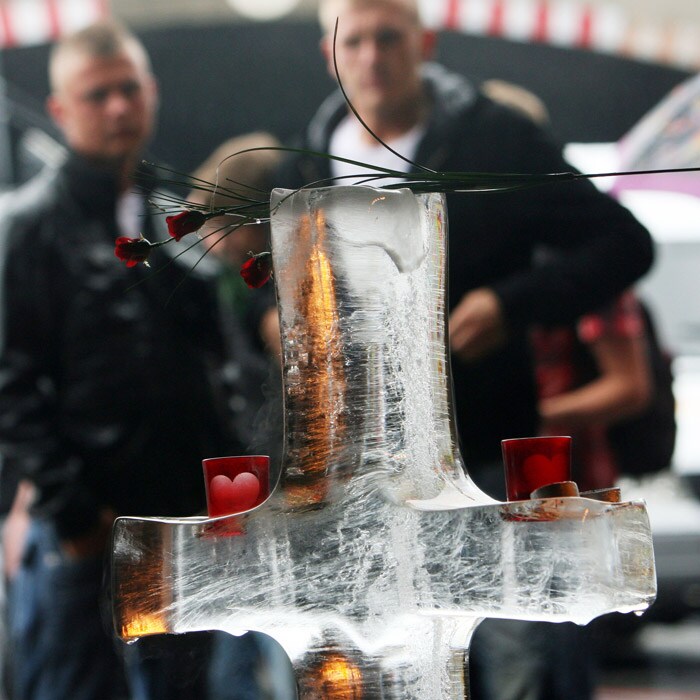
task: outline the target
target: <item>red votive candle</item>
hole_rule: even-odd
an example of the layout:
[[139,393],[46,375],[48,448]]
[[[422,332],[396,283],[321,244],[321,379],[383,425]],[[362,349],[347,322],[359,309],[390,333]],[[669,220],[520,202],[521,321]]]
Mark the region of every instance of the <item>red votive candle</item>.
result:
[[269,457],[261,455],[234,456],[203,459],[203,466],[208,517],[215,517],[243,512],[261,504],[269,495]]
[[518,438],[502,440],[502,451],[505,470],[505,478],[508,501],[527,500],[532,492],[543,486],[558,482],[571,481],[571,436],[546,436],[544,437]]

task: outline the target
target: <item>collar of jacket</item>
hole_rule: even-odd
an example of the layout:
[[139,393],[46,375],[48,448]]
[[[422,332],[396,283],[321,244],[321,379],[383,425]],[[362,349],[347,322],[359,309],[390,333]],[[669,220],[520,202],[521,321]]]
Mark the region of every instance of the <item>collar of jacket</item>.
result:
[[[108,169],[94,164],[75,152],[70,151],[61,168],[63,179],[71,195],[86,210],[98,213],[105,212],[114,212],[119,193],[116,174]],[[138,173],[138,188],[146,193],[153,190],[155,183],[155,176],[152,168],[145,166],[139,166]]]

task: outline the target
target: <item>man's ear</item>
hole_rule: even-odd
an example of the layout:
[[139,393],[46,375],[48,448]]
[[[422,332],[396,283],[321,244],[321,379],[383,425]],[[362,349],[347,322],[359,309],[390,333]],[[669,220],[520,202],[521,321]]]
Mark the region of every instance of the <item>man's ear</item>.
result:
[[327,71],[331,77],[335,80],[336,76],[333,57],[333,40],[326,34],[320,39],[319,46],[320,50],[326,64]]
[[63,119],[63,106],[59,98],[54,94],[50,94],[46,100],[45,106],[47,112],[53,121],[59,128],[62,127]]
[[437,40],[437,33],[432,30],[423,30],[422,35],[422,56],[423,60],[430,60],[434,57]]
[[159,109],[160,105],[160,87],[158,81],[155,76],[150,73],[148,77],[147,88],[149,91],[151,100],[153,101],[154,107],[155,112],[157,113]]

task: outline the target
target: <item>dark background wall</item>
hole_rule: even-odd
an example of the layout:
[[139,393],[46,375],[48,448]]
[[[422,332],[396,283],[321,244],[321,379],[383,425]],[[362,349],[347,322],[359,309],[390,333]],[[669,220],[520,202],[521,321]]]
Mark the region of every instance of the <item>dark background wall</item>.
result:
[[[319,31],[314,22],[250,24],[162,28],[139,32],[152,58],[161,91],[161,112],[158,132],[151,147],[155,157],[182,171],[194,168],[217,144],[234,135],[257,129],[266,129],[285,139],[298,132],[333,86],[318,52]],[[684,71],[588,52],[445,32],[440,38],[437,58],[449,67],[475,79],[499,78],[521,84],[538,94],[549,107],[555,134],[561,141],[616,141],[654,104],[687,75]],[[11,87],[11,96],[41,114],[48,89],[46,76],[47,46],[5,51],[2,57],[4,74]]]

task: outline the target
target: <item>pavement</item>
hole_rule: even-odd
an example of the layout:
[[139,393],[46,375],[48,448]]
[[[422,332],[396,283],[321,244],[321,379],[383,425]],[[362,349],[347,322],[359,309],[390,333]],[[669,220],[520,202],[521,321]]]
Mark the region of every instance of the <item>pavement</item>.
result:
[[595,700],[700,700],[700,613],[674,623],[640,622],[640,628],[628,640],[608,638],[608,657],[603,659],[601,682]]

